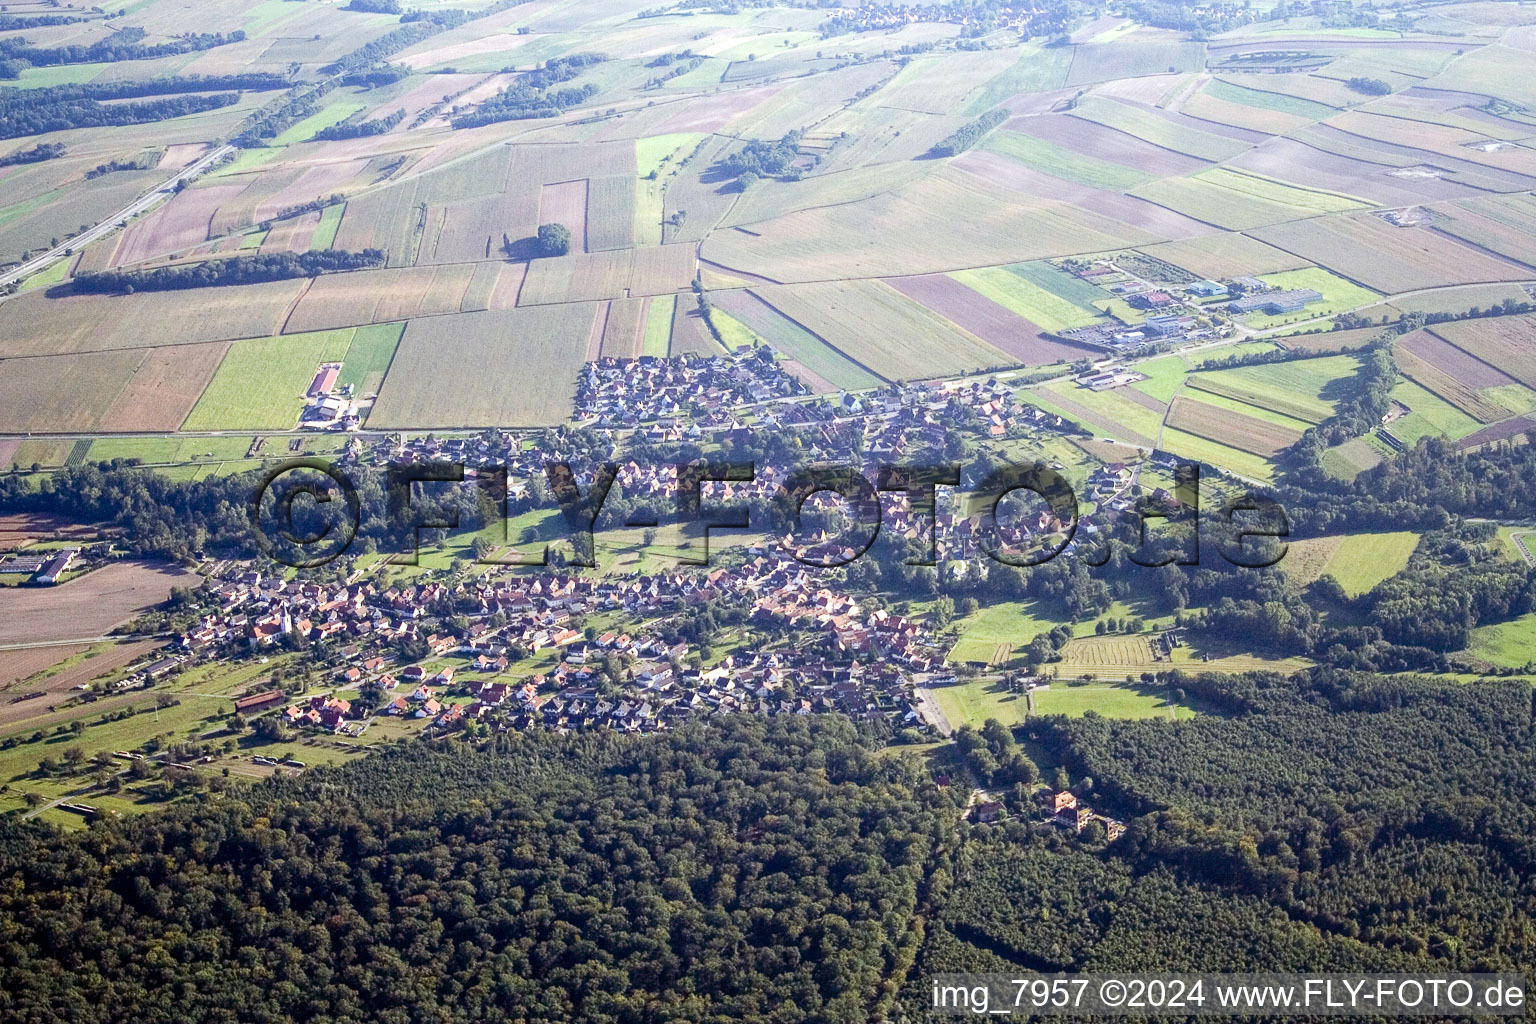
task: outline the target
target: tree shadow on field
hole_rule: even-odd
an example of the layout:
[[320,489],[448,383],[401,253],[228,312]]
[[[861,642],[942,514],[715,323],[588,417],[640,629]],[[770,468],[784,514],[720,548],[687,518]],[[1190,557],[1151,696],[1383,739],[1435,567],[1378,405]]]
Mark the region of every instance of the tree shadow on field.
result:
[[716,195],[734,194],[742,191],[742,187],[738,180],[738,174],[733,172],[722,162],[716,162],[703,170],[699,176],[699,184],[719,186],[714,189]]
[[506,239],[504,235],[504,240],[502,248],[508,259],[514,262],[528,262],[542,255],[539,241],[534,235],[514,240]]
[[1358,396],[1360,390],[1358,380],[1354,374],[1344,377],[1336,378],[1327,382],[1319,392],[1319,398],[1331,402],[1338,402]]

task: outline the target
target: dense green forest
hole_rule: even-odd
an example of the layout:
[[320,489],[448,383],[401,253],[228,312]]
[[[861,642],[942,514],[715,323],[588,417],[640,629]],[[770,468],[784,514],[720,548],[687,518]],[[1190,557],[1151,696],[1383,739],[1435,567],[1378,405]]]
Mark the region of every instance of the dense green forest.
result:
[[[25,37],[11,37],[0,41],[0,65],[14,66],[19,61],[23,67],[144,60],[205,50],[245,40],[245,32],[239,29],[229,33],[188,33],[161,43],[146,44],[141,41],[147,36],[143,28],[131,27],[117,30],[112,36],[92,44],[41,48],[30,45]],[[16,74],[3,76],[14,78]]]
[[80,23],[93,19],[81,16],[52,14],[23,16],[6,13],[0,15],[0,31],[11,31],[31,28],[52,27]]
[[[30,89],[0,88],[0,138],[11,138],[67,129],[148,123],[232,104],[237,99],[234,90],[264,91],[287,88],[285,79],[264,72],[222,76],[181,76],[149,80],[63,85]],[[110,102],[134,99],[139,102]]]
[[846,721],[740,718],[657,738],[505,736],[483,750],[411,744],[363,763],[231,793],[204,806],[96,826],[68,840],[35,826],[0,824],[0,975],[0,1018],[18,1021],[369,1021],[792,1021],[812,1019],[863,1024],[882,1015],[922,940],[917,916],[941,841],[953,836],[958,814],[916,760],[876,758]]
[[1470,685],[1322,669],[1293,678],[1261,673],[1242,677],[1168,678],[1168,684],[1197,694],[1227,712],[1172,725],[1116,722],[1097,717],[1043,720],[1034,733],[1106,802],[1141,817],[1122,840],[1127,857],[1146,857],[1268,901],[1331,937],[1357,939],[1381,949],[1435,957],[1463,969],[1529,968],[1536,956],[1536,937],[1528,928],[1536,902],[1536,805],[1529,787],[1536,774],[1532,688],[1527,680]]
[[1528,970],[1536,953],[1536,802],[1531,690],[1526,683],[1457,684],[1321,670],[1290,678],[1270,674],[1158,680],[1196,694],[1211,713],[1185,722],[1044,718],[1019,731],[1094,807],[1126,818],[1129,831],[1114,843],[1034,824],[1026,798],[1004,824],[979,828],[961,818],[969,786],[940,787],[924,756],[876,754],[877,738],[834,716],[726,717],[657,736],[527,734],[401,745],[366,761],[245,787],[215,787],[202,802],[65,835],[35,823],[0,821],[0,1016],[14,1020],[271,1021],[919,1021],[929,973],[958,970]]

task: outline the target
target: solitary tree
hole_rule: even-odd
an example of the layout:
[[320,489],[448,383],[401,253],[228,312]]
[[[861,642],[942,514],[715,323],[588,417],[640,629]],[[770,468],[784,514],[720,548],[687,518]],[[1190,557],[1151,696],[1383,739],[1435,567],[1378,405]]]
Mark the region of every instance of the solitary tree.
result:
[[537,236],[540,253],[545,256],[559,256],[569,254],[571,246],[571,232],[562,224],[556,223],[542,224],[538,229]]

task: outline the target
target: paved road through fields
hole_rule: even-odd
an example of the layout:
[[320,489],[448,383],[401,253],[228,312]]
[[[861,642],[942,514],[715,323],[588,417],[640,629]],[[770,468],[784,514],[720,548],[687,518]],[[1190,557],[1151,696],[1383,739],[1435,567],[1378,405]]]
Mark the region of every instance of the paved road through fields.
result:
[[61,245],[0,275],[0,290],[48,268],[60,259],[117,229],[118,225],[130,220],[172,195],[178,183],[195,178],[236,148],[229,144],[216,149],[181,171],[160,186],[142,195],[117,213],[105,219]]

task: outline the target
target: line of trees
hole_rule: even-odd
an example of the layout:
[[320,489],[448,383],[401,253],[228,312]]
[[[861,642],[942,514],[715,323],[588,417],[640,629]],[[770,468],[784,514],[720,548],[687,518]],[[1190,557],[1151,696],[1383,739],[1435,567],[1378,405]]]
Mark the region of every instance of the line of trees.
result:
[[14,115],[0,114],[0,139],[23,137],[47,132],[74,129],[152,123],[230,106],[238,102],[239,93],[216,93],[208,95],[182,95],[144,101],[114,104],[104,104],[91,100],[81,101],[58,107],[24,112]]
[[331,206],[340,204],[345,201],[345,197],[340,193],[334,193],[330,196],[283,208],[278,213],[272,220],[279,221],[303,215],[308,213],[321,211]]
[[339,124],[322,129],[313,136],[313,141],[331,141],[369,137],[387,133],[403,121],[406,111],[401,108],[381,118],[356,122]]
[[395,83],[404,79],[412,73],[408,66],[392,63],[386,63],[348,73],[342,77],[341,84],[348,86],[359,86],[375,88]]
[[18,15],[6,13],[0,15],[0,31],[17,31],[32,28],[54,27],[85,22],[97,19],[80,16],[51,14],[47,15]]
[[444,26],[436,21],[419,21],[401,26],[345,55],[322,69],[325,74],[335,75],[356,71],[367,67],[444,30]]
[[1392,92],[1391,84],[1381,79],[1360,76],[1356,76],[1347,80],[1346,85],[1352,90],[1369,95],[1386,95]]
[[966,124],[934,145],[929,152],[930,156],[939,158],[955,156],[972,148],[987,134],[1003,123],[1009,116],[1008,112],[1003,110],[993,110]]
[[[103,62],[115,62],[150,59],[205,50],[245,40],[245,32],[239,29],[229,33],[201,33],[181,35],[162,43],[143,44],[144,29],[134,27],[119,30],[109,38],[92,44],[42,48],[30,46],[24,36],[0,40],[0,61],[12,65],[17,61],[36,67]],[[19,73],[3,77],[17,78]]]
[[11,166],[23,164],[40,162],[61,157],[66,153],[66,147],[60,143],[40,143],[30,149],[17,151],[0,157],[0,166]]
[[132,159],[124,160],[114,159],[108,162],[100,164],[86,172],[85,177],[89,180],[112,173],[125,171],[146,170],[156,166],[159,161],[159,153],[153,152],[143,154]]
[[172,290],[256,283],[381,267],[386,259],[383,250],[370,248],[359,251],[332,250],[298,253],[270,253],[211,260],[194,264],[139,270],[104,270],[77,275],[72,281],[76,292],[107,293]]
[[[115,126],[148,123],[226,106],[238,100],[234,90],[262,91],[286,88],[288,83],[280,76],[261,73],[220,76],[184,76],[147,80],[63,85],[31,89],[0,88],[0,138],[11,138],[75,128]],[[137,99],[142,102],[108,102]]]
[[451,124],[456,130],[512,120],[557,116],[566,110],[584,103],[599,91],[592,82],[580,87],[553,89],[555,85],[575,78],[584,69],[607,60],[603,54],[581,53],[550,59],[543,68],[525,73],[509,87],[470,111],[452,119]]
[[282,76],[264,72],[248,72],[236,74],[209,76],[191,75],[135,80],[66,84],[26,89],[10,87],[0,88],[0,112],[28,109],[81,100],[107,101],[196,92],[235,91],[269,91],[287,88],[290,83]]
[[300,83],[245,118],[235,133],[234,144],[246,148],[261,146],[264,140],[275,137],[319,110],[320,101],[338,85],[338,79],[331,78],[313,83]]

